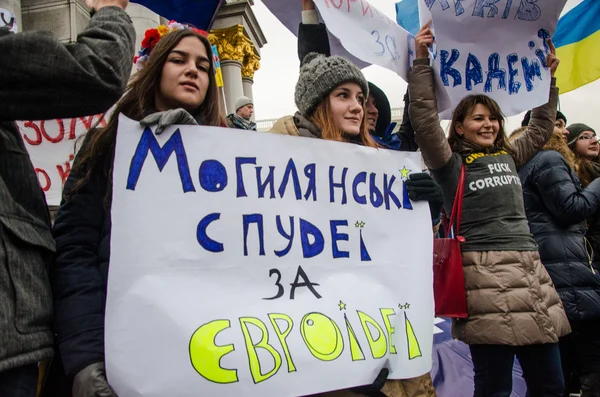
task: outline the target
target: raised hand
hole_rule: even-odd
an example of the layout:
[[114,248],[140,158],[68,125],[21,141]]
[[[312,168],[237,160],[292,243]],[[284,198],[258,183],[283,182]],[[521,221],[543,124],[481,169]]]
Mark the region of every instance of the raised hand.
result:
[[557,58],[556,54],[556,50],[552,41],[553,40],[549,38],[547,41],[548,46],[551,52],[547,55],[546,60],[546,65],[549,69],[550,67],[551,75],[554,76],[560,62],[559,58]]
[[128,6],[129,0],[86,0],[86,5],[91,9],[97,11],[102,8],[108,6],[116,6],[124,9]]
[[315,10],[315,5],[313,0],[302,0],[302,10],[304,11]]
[[416,46],[416,58],[428,58],[429,51],[429,47],[433,44],[434,37],[432,32],[430,28],[431,20],[429,20],[426,24],[422,26],[415,38]]

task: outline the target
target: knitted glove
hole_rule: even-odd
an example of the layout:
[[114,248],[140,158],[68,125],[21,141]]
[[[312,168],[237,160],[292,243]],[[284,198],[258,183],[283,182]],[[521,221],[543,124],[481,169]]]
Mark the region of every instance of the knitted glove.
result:
[[350,389],[352,392],[369,397],[387,397],[381,390],[387,380],[389,374],[389,370],[387,368],[383,368],[375,380],[371,385],[368,385],[357,387]]
[[154,113],[142,119],[139,123],[144,127],[157,125],[155,132],[156,135],[160,135],[167,127],[178,124],[191,125],[198,125],[198,124],[194,117],[183,108],[178,108]]
[[109,385],[106,376],[104,362],[99,362],[90,365],[79,372],[75,375],[73,383],[72,396],[75,397],[118,397]]
[[432,218],[433,219],[438,219],[440,215],[443,205],[443,196],[441,187],[433,179],[428,173],[414,173],[409,175],[409,179],[404,182],[408,191],[409,198],[414,201],[428,201]]

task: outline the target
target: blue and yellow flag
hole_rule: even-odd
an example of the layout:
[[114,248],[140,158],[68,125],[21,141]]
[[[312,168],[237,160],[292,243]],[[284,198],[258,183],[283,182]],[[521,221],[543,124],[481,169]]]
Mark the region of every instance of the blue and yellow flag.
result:
[[218,52],[217,47],[216,45],[212,45],[213,58],[215,70],[215,75],[216,83],[218,87],[223,87],[224,85],[221,66],[220,64],[220,60]]
[[560,19],[553,39],[561,63],[556,73],[557,83],[562,93],[568,92],[594,81],[600,78],[600,0],[584,0]]

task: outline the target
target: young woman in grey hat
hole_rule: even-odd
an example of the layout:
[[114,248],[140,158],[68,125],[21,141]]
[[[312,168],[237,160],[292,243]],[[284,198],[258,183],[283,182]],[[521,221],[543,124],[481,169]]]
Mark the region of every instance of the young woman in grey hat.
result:
[[[337,56],[325,56],[315,53],[309,53],[303,60],[295,92],[295,100],[298,110],[295,115],[283,117],[276,122],[270,131],[276,133],[346,142],[372,147],[380,147],[370,135],[367,121],[365,116],[366,100],[369,94],[369,86],[362,72],[345,58]],[[436,396],[429,374],[406,380],[387,380],[387,370],[383,369],[373,384],[348,390],[342,390],[323,393],[311,397],[357,397],[361,396],[386,397],[432,397]],[[436,192],[418,195],[407,185],[411,199],[415,198],[425,200],[434,196]],[[432,213],[439,214],[441,205],[435,209],[435,198],[429,202]],[[432,180],[431,189],[436,190]]]

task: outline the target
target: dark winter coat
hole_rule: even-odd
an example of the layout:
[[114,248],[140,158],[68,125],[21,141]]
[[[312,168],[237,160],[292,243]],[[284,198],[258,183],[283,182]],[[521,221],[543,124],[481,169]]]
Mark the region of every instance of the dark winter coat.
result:
[[[65,45],[47,32],[31,32],[0,36],[1,55],[0,60],[0,201],[0,312],[0,371],[38,362],[50,358],[53,352],[52,311],[52,299],[48,277],[55,246],[50,230],[50,218],[42,191],[20,134],[13,120],[32,120],[76,117],[104,112],[121,96],[130,73],[135,34],[131,20],[121,8],[105,7],[95,14],[86,30],[79,35],[75,43]],[[77,283],[78,279],[70,279],[68,283]]]
[[586,230],[585,220],[600,210],[600,180],[595,180],[586,189],[582,189],[578,178],[565,159],[558,151],[546,150],[539,153],[520,169],[519,174],[522,181],[525,207],[530,228],[538,245],[541,259],[552,279],[561,299],[570,322],[586,321],[600,318],[600,271],[592,265],[584,237]]

